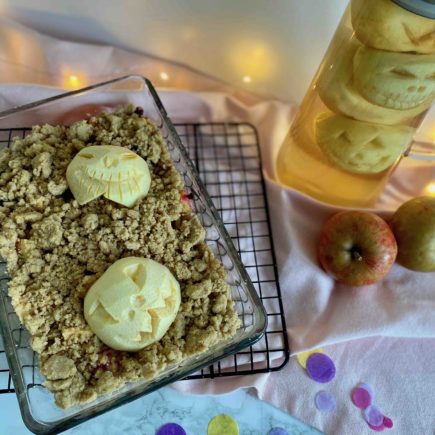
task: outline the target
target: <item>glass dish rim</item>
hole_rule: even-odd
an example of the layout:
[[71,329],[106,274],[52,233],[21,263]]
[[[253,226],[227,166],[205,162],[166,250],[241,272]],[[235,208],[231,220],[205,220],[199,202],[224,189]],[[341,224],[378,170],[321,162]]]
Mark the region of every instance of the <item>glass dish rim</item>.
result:
[[[246,270],[224,225],[195,167],[188,154],[151,81],[145,77],[133,74],[112,79],[75,90],[69,91],[28,103],[0,112],[0,119],[41,106],[101,88],[116,83],[131,79],[142,81],[149,92],[155,106],[160,115],[177,150],[181,153],[192,176],[197,184],[201,195],[201,200],[206,203],[228,251],[229,255],[242,279],[256,311],[259,326],[253,329],[247,337],[222,349],[221,354],[201,361],[207,356],[206,352],[197,356],[199,362],[189,366],[180,372],[175,371],[166,376],[161,372],[163,378],[138,392],[133,390],[127,391],[121,396],[93,406],[97,409],[92,413],[89,409],[80,411],[77,415],[63,418],[53,422],[43,423],[33,418],[28,397],[26,385],[19,363],[16,346],[12,335],[12,331],[8,326],[6,303],[4,291],[0,291],[0,328],[3,338],[6,356],[10,369],[23,420],[28,429],[36,433],[52,433],[67,430],[91,418],[95,417],[132,401],[191,374],[224,358],[230,356],[260,340],[264,334],[267,327],[267,314]],[[0,277],[2,288],[8,277]]]

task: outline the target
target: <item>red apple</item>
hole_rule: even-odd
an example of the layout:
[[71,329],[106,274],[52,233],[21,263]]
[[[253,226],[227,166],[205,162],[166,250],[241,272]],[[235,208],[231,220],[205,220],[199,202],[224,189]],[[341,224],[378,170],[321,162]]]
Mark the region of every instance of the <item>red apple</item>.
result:
[[397,253],[397,246],[395,238],[387,223],[380,217],[372,213],[356,211],[344,211],[336,214],[327,220],[322,229],[318,244],[318,258],[324,269],[338,282],[353,286],[360,286],[372,284],[380,280],[387,274],[395,260]]

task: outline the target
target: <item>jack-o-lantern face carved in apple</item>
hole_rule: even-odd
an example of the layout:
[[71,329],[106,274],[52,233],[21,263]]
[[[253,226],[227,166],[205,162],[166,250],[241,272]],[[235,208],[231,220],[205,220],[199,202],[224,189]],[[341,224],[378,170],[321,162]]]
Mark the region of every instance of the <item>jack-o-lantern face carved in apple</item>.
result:
[[354,43],[345,49],[340,57],[332,60],[329,68],[324,70],[319,78],[317,87],[321,100],[332,111],[358,120],[380,124],[391,125],[403,123],[417,116],[430,107],[434,96],[435,55],[427,55],[392,53],[365,47]]
[[351,14],[352,26],[358,39],[366,46],[388,51],[396,52],[435,53],[435,20],[420,15],[410,11],[390,0],[351,0]]
[[422,55],[387,52],[361,46],[356,52],[353,63],[354,84],[360,93],[366,100],[383,107],[400,110],[404,110],[416,107],[428,101],[432,101],[435,91],[435,55]]
[[340,115],[322,114],[316,118],[315,130],[316,142],[331,162],[336,166],[348,172],[372,174],[381,172],[393,165],[404,151],[410,142],[415,130],[407,126],[389,126],[359,121]]
[[117,146],[102,145],[86,147],[77,154],[68,166],[66,175],[69,187],[78,203],[82,205],[103,195],[114,202],[130,207],[147,194],[151,183],[151,178],[147,163],[138,155],[126,148]]
[[175,319],[181,302],[180,288],[179,284],[168,269],[164,266],[150,259],[135,257],[126,257],[115,262],[106,271],[92,286],[85,297],[84,308],[85,318],[93,331],[106,345],[118,350],[137,351],[161,339]]

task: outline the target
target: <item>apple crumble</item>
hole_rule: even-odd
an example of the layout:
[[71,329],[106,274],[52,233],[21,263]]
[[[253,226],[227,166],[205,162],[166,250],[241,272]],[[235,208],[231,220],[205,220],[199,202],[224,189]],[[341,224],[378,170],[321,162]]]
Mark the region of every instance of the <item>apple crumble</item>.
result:
[[[205,231],[185,200],[183,181],[174,166],[158,128],[131,106],[110,114],[106,112],[68,126],[36,125],[24,139],[14,138],[10,148],[0,151],[0,254],[6,259],[10,277],[9,292],[16,313],[31,335],[31,346],[39,355],[40,372],[46,377],[45,386],[54,393],[57,405],[63,408],[94,400],[99,395],[119,389],[127,382],[153,378],[168,365],[177,364],[187,357],[204,351],[217,342],[233,336],[239,326],[239,321],[221,263],[214,256],[204,241]],[[103,344],[92,331],[84,319],[83,300],[88,290],[107,268],[117,260],[129,256],[148,258],[165,265],[180,283],[182,302],[174,322],[161,340],[137,352],[116,351]],[[134,151],[147,162],[151,176],[151,185],[147,195],[130,208],[112,202],[102,196],[82,206],[77,203],[67,185],[66,170],[73,157],[86,146],[115,145]]]

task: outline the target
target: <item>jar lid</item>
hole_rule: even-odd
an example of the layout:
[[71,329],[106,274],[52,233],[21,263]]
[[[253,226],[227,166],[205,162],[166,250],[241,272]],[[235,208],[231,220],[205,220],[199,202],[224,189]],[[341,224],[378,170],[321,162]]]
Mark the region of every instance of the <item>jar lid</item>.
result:
[[435,19],[435,0],[393,0],[393,2],[402,7],[412,12],[417,14],[428,18]]

